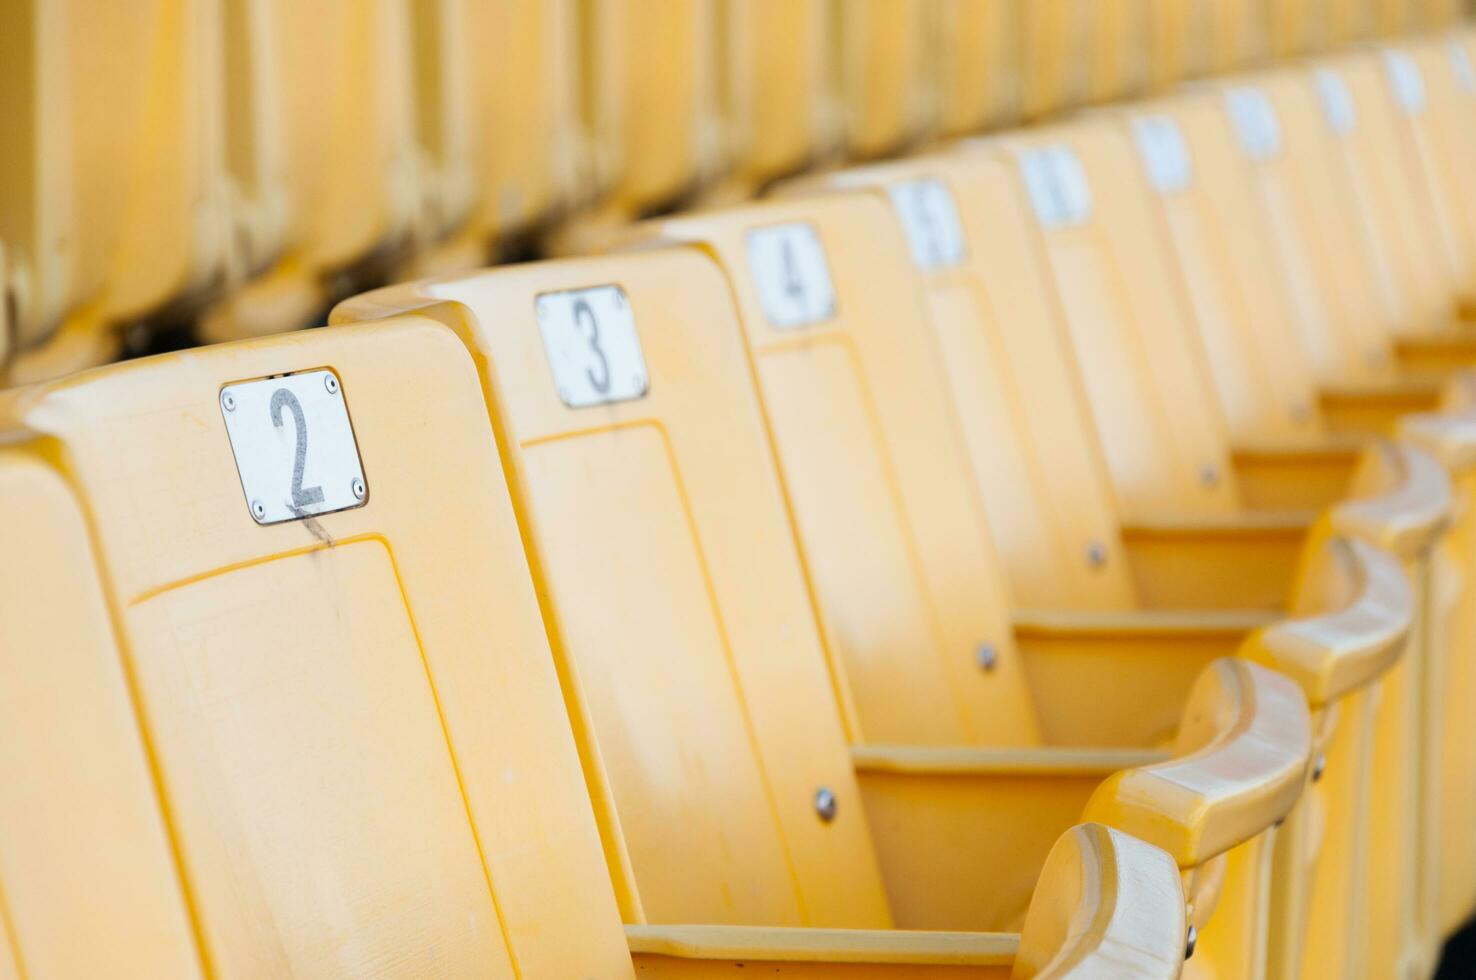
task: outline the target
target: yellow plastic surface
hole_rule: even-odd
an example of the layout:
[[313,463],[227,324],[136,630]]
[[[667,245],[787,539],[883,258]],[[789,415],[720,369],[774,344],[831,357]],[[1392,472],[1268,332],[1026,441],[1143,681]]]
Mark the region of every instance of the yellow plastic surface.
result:
[[[100,696],[126,676],[139,727],[112,740],[77,776],[110,766],[121,782],[136,738],[146,748],[206,973],[241,975],[385,971],[594,976],[629,976],[630,965],[518,535],[470,357],[442,326],[409,318],[350,330],[329,329],[133,362],[7,395],[0,416],[34,434],[11,450],[73,492],[84,508],[121,660],[98,649],[92,703],[117,714]],[[249,514],[225,428],[220,392],[229,383],[325,366],[335,372],[348,405],[369,491],[364,507],[261,527]],[[149,853],[146,833],[98,869],[100,897]],[[40,615],[64,614],[87,596],[66,590],[30,597]],[[119,901],[142,916],[158,904],[142,891]],[[77,555],[77,533],[60,557]],[[68,833],[59,813],[52,832]]]
[[1020,75],[1022,20],[1026,7],[1011,0],[945,0],[936,11],[940,64],[937,75],[940,88],[939,130],[943,137],[959,136],[1010,124],[1018,118],[1023,87]]
[[[880,928],[902,914],[895,889],[883,890],[835,708],[833,683],[814,629],[805,581],[797,560],[737,324],[723,312],[731,292],[716,267],[696,249],[680,248],[508,269],[370,294],[339,309],[342,320],[417,304],[461,328],[483,368],[555,646],[628,923]],[[534,310],[539,295],[601,283],[619,284],[635,317],[650,379],[648,392],[636,399],[584,411],[563,405],[546,368]],[[1036,851],[1004,851],[1023,890],[996,886],[1011,915],[990,921],[958,894],[934,890],[953,918],[925,923],[937,929],[968,915],[970,928],[1012,928],[1038,880],[1047,848],[1075,814],[1063,810]],[[1074,780],[1048,768],[1043,789],[1007,810],[1040,823],[1042,792],[1074,791]],[[834,792],[838,809],[829,822],[816,815],[812,798],[821,785]],[[940,858],[949,854],[922,831],[909,835]],[[993,809],[976,803],[953,814],[977,821]],[[998,850],[1006,838],[976,833],[978,845]],[[632,591],[614,583],[660,582],[659,589]],[[989,889],[988,865],[976,864],[975,882]],[[734,845],[714,853],[715,833]]]
[[832,0],[831,38],[835,47],[833,68],[846,156],[863,160],[897,153],[929,136],[938,123],[939,106],[933,80],[939,67],[930,47],[937,42],[932,27],[935,3],[925,0]]
[[723,120],[732,145],[735,192],[752,193],[777,178],[799,171],[826,150],[822,125],[830,90],[828,85],[830,41],[826,33],[829,12],[826,0],[751,0],[719,4],[724,76],[720,81],[724,93]]
[[64,476],[45,461],[56,449],[35,438],[0,449],[0,506],[8,514],[26,517],[0,523],[0,659],[0,838],[0,947],[0,976],[204,976],[193,927],[151,774],[152,763],[134,720],[134,694],[123,664],[84,516]]
[[8,133],[0,163],[0,238],[7,254],[6,300],[15,312],[18,347],[35,346],[77,317],[76,329],[94,336],[30,363],[25,353],[12,368],[12,381],[66,373],[110,357],[120,343],[117,331],[123,321],[156,311],[168,302],[198,297],[222,275],[226,243],[223,153],[215,79],[221,49],[212,4],[195,0],[137,0],[104,6],[19,0],[5,5],[0,26],[6,64],[3,99]]

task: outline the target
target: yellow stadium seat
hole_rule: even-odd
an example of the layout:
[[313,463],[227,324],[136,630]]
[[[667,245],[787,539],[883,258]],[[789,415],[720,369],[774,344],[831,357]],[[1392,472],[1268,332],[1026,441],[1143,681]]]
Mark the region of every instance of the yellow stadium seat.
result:
[[942,137],[954,137],[1009,125],[1018,119],[1023,88],[1020,77],[1022,20],[1025,7],[1010,0],[946,0],[936,12],[939,54],[938,83],[940,87],[939,130]]
[[774,180],[805,168],[827,150],[822,124],[828,96],[828,8],[823,0],[756,0],[744,3],[719,4],[722,59],[718,83],[722,92],[721,119],[708,122],[722,127],[733,160],[728,180],[706,196],[714,200],[750,196]]
[[[1171,266],[1164,254],[1127,133],[1106,119],[1020,140],[1014,149],[1037,212],[1088,398],[1122,505],[1127,515],[1196,515],[1224,521],[1245,509],[1220,413],[1205,392],[1213,386]],[[1433,783],[1420,775],[1425,761],[1428,664],[1437,657],[1418,639],[1414,657],[1391,672],[1375,734],[1375,782],[1387,790],[1374,797],[1373,829],[1394,845],[1375,856],[1375,879],[1386,884],[1371,909],[1374,972],[1404,968],[1430,954],[1417,906],[1426,902],[1433,868],[1422,856],[1421,828],[1433,811]],[[1390,469],[1399,475],[1368,480],[1426,483],[1432,495],[1423,528],[1407,546],[1381,541],[1406,559],[1412,579],[1424,584],[1434,537],[1449,504],[1449,485],[1435,461],[1412,450],[1365,454],[1364,470]]]
[[1328,47],[1336,48],[1369,38],[1375,33],[1375,0],[1325,0],[1327,7],[1325,13]]
[[1023,5],[1021,42],[1023,50],[1022,77],[1022,113],[1027,120],[1037,119],[1078,106],[1085,102],[1091,89],[1094,11],[1099,5],[1088,0],[1039,0]]
[[547,240],[547,249],[555,254],[580,254],[603,247],[621,226],[642,215],[675,207],[721,175],[725,162],[721,129],[708,124],[719,119],[721,55],[717,42],[717,0],[588,0],[579,4],[577,61],[580,78],[580,121],[591,199]]
[[937,126],[940,109],[934,83],[937,67],[932,50],[937,41],[931,26],[936,4],[927,0],[831,0],[831,34],[834,47],[832,73],[844,155],[852,159],[870,159],[900,152],[930,137]]
[[[1069,829],[1047,855],[1021,937],[690,928],[622,931],[509,498],[471,360],[452,332],[422,317],[404,319],[161,357],[8,394],[1,404],[0,501],[33,517],[0,530],[6,551],[0,625],[7,678],[0,771],[0,876],[7,902],[3,970],[21,975],[123,971],[151,975],[450,971],[508,976],[632,976],[632,954],[645,974],[706,976],[751,961],[802,976],[870,975],[888,965],[922,975],[1065,977],[1101,971],[1132,949],[1134,977],[1175,978],[1181,965],[1186,922],[1177,868],[1163,852],[1100,825]],[[424,491],[454,485],[457,490],[427,509]]]
[[[621,853],[627,919],[663,923],[694,910],[707,921],[787,925],[996,929],[1014,922],[1039,870],[1053,821],[1069,821],[1083,808],[1166,844],[1198,884],[1201,927],[1220,879],[1205,863],[1267,829],[1293,804],[1303,774],[1302,695],[1287,679],[1223,660],[1205,671],[1184,715],[1191,719],[1228,698],[1220,719],[1182,729],[1177,760],[1096,784],[1143,750],[1040,749],[1023,688],[948,690],[947,676],[894,643],[877,648],[874,663],[827,662],[813,624],[737,325],[723,311],[730,289],[714,265],[689,248],[502,271],[370,296],[337,312],[338,319],[443,301],[436,314],[459,324],[484,365],[551,627],[587,758],[604,762],[590,782],[609,785],[607,851]],[[1193,782],[1202,767],[1238,773],[1233,785],[1201,788],[1206,837],[1164,835],[1131,801],[1160,780]],[[651,751],[668,740],[707,760],[699,770],[724,773],[722,785],[694,777],[653,800]],[[833,700],[837,689],[847,714],[881,869],[871,862],[865,823],[842,823],[841,813],[862,813]],[[990,704],[1002,715],[992,741],[944,723],[955,710],[979,719]],[[1245,747],[1230,734],[1246,725],[1278,748],[1262,763],[1229,761]],[[875,685],[888,676],[908,703],[889,713],[876,707]],[[755,842],[719,859],[706,845],[720,826],[724,837]],[[957,660],[971,678],[988,678],[971,644]],[[1258,895],[1256,861],[1229,880]],[[835,808],[818,821],[812,805],[819,784]],[[879,637],[916,627],[872,616]],[[650,591],[600,586],[599,582],[650,582]],[[794,745],[807,745],[805,766],[789,764]],[[733,225],[750,215],[738,210],[715,218]],[[786,874],[779,859],[786,850],[796,865]],[[784,244],[759,238],[761,253]],[[1226,935],[1256,936],[1251,925]]]
[[[280,162],[264,179],[281,187],[287,202],[287,222],[270,252],[271,266],[256,271],[199,320],[197,335],[207,343],[308,327],[331,299],[358,276],[386,271],[409,255],[422,216],[418,177],[431,174],[418,142],[413,21],[408,0],[335,0],[305,4],[282,0],[260,0],[234,23],[252,28],[234,39],[230,137],[234,152]],[[439,158],[447,215],[464,215],[470,183],[457,149]],[[452,72],[463,63],[439,57],[431,68]],[[425,120],[438,133],[446,118]],[[423,30],[428,39],[420,52],[432,47],[435,35]],[[443,150],[456,144],[431,138]]]
[[573,0],[516,0],[495,4],[468,4],[453,0],[411,3],[409,12],[413,62],[416,210],[413,223],[413,253],[392,273],[396,278],[476,268],[511,239],[529,233],[570,203],[577,181],[577,84],[573,73],[576,32]]
[[1210,59],[1211,70],[1216,73],[1223,73],[1257,65],[1266,58],[1270,50],[1270,8],[1276,5],[1260,0],[1212,0],[1211,28],[1212,49]]
[[1092,90],[1093,101],[1104,102],[1139,97],[1152,86],[1152,44],[1153,22],[1151,0],[1116,0],[1116,2],[1098,6]]
[[1153,61],[1152,82],[1156,88],[1167,89],[1188,78],[1196,78],[1208,72],[1212,58],[1212,33],[1213,15],[1212,0],[1149,0],[1152,7],[1152,41]]
[[[1297,325],[1279,269],[1266,260],[1272,241],[1260,200],[1248,183],[1218,98],[1202,93],[1135,114],[1132,121],[1150,184],[1157,190],[1179,271],[1215,376],[1215,387],[1233,432],[1254,440],[1258,432],[1284,439],[1323,435],[1319,413],[1306,411],[1315,383],[1301,357]],[[1469,510],[1470,454],[1462,445],[1468,426],[1451,431],[1451,420],[1428,419],[1420,422],[1421,443],[1439,457],[1456,485],[1456,523],[1434,552],[1422,706],[1425,796],[1433,803],[1424,811],[1426,820],[1445,819],[1446,830],[1430,824],[1421,836],[1422,847],[1438,840],[1439,851],[1428,851],[1421,864],[1438,869],[1447,910],[1437,930],[1444,933],[1462,920],[1457,911],[1476,882],[1469,861],[1462,863],[1455,852],[1470,853],[1459,819],[1476,775],[1457,751],[1443,767],[1437,757],[1452,740],[1442,731],[1443,719],[1474,694],[1460,667],[1466,646],[1470,575],[1464,556],[1464,513]],[[1309,442],[1301,452],[1332,457],[1349,452],[1346,442]],[[1293,486],[1284,480],[1272,494],[1262,485],[1261,495],[1285,500]],[[1242,441],[1236,471],[1244,473],[1246,443]],[[1436,900],[1427,880],[1424,901]],[[1313,487],[1318,494],[1330,495],[1334,487]],[[1427,908],[1423,918],[1433,920],[1436,914]]]
[[[122,711],[121,679],[140,720],[105,756],[85,756],[84,774],[122,759],[109,786],[101,773],[67,790],[136,800],[122,793],[145,745],[198,949],[173,950],[161,899],[136,912],[153,918],[129,938],[129,955],[196,959],[201,972],[226,974],[441,969],[546,975],[611,975],[627,958],[524,560],[470,361],[454,336],[435,324],[415,319],[349,331],[327,330],[137,362],[10,394],[0,409],[11,427],[20,487],[56,518],[67,561],[83,562],[90,545],[107,597],[5,592],[8,623],[18,607],[41,606],[33,615],[116,629],[120,660],[100,647],[82,663],[93,675],[68,679],[83,699],[67,712],[101,708],[77,734],[84,738]],[[85,824],[33,823],[30,873],[63,872]],[[123,853],[143,865],[159,826],[146,824]],[[50,542],[21,527],[26,554],[48,556]],[[68,490],[84,508],[90,543],[68,515]],[[427,509],[423,494],[448,480],[459,489]],[[60,670],[28,645],[30,670]],[[89,882],[53,876],[36,883],[83,889]],[[96,751],[79,737],[69,752]],[[36,732],[43,745],[62,732]]]
[[[1030,239],[1026,210],[1017,197],[1010,167],[988,155],[924,158],[841,173],[831,179],[838,185],[884,189],[913,237],[912,254],[928,287],[932,319],[989,525],[999,545],[1016,598],[1028,608],[1013,619],[1047,737],[1073,739],[1090,733],[1123,732],[1110,718],[1069,695],[1060,706],[1051,693],[1112,688],[1140,708],[1153,701],[1144,679],[1183,690],[1166,665],[1180,660],[1226,625],[1202,618],[1122,617],[1142,600],[1124,553],[1123,533],[1085,422],[1088,413],[1077,394],[1047,281],[1021,242]],[[1142,649],[1174,650],[1174,656],[1154,659],[1150,669],[1122,670],[1124,650],[1110,657],[1062,628],[1061,617],[1028,610],[1032,607],[1118,610],[1117,617],[1076,618],[1074,624],[1100,634],[1113,626]],[[1341,800],[1367,780],[1361,774],[1372,700],[1351,687],[1334,712],[1350,712],[1334,755]],[[1319,921],[1328,935],[1358,935],[1340,886],[1320,888]],[[1343,850],[1355,845],[1350,835],[1368,809],[1367,795],[1341,822]],[[1374,495],[1394,488],[1376,484],[1389,475],[1374,472],[1359,492]],[[1176,549],[1170,571],[1181,576],[1194,555]],[[1300,861],[1287,857],[1284,881],[1301,878]],[[1314,707],[1329,704],[1326,691],[1306,689]],[[1321,553],[1316,533],[1303,557],[1304,565]],[[1441,516],[1420,504],[1428,530]],[[1389,651],[1387,635],[1364,649]],[[1333,523],[1350,524],[1351,514],[1333,515]],[[1283,962],[1298,955],[1294,949],[1278,952]],[[1299,592],[1310,595],[1304,568]],[[1413,600],[1403,599],[1406,622]],[[1369,504],[1354,504],[1367,517]],[[1390,579],[1388,572],[1362,578]],[[1150,635],[1163,647],[1147,647]]]
[[[1413,153],[1417,189],[1430,195],[1429,219],[1433,222],[1442,259],[1448,263],[1456,307],[1464,320],[1476,319],[1476,199],[1463,175],[1476,163],[1476,134],[1471,124],[1476,118],[1476,77],[1466,48],[1453,37],[1412,42],[1385,50],[1385,73],[1391,90],[1397,77],[1407,79],[1401,87],[1408,93],[1396,113],[1407,151]],[[1401,359],[1410,367],[1422,366],[1410,362],[1415,351],[1404,350]]]
[[113,359],[123,347],[122,328],[169,305],[199,301],[223,274],[228,241],[216,78],[221,51],[211,4],[194,0],[139,0],[104,7],[18,0],[0,10],[0,35],[4,49],[4,107],[8,134],[0,154],[0,236],[7,266],[4,296],[10,339],[16,348],[9,371],[9,383],[52,377]]
[[0,565],[0,728],[0,872],[6,928],[0,930],[0,976],[202,976],[193,929],[151,776],[149,753],[134,722],[134,692],[125,671],[84,516],[65,475],[46,462],[46,442],[36,436],[0,448],[0,507],[24,518],[0,522],[0,544],[8,559]]

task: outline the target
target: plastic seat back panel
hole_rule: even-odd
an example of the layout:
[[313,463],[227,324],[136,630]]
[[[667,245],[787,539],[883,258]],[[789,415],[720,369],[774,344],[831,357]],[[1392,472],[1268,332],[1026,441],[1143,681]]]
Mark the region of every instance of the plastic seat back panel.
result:
[[1030,216],[1017,195],[1012,167],[991,157],[971,153],[859,169],[834,178],[843,186],[869,186],[903,203],[915,189],[937,181],[957,215],[965,241],[956,262],[918,262],[965,446],[993,540],[1008,572],[1013,597],[1026,607],[1123,608],[1134,603],[1133,589],[1117,537],[1118,517],[1112,489],[1100,452]]
[[[864,742],[1030,744],[1039,736],[1010,640],[1003,578],[986,529],[986,518],[970,477],[920,284],[915,277],[895,217],[885,205],[865,195],[836,195],[664,222],[664,234],[704,245],[722,262],[734,289],[806,560],[814,577],[823,624],[857,697]],[[747,243],[752,231],[808,224],[817,236],[835,293],[834,316],[796,329],[774,328],[762,308]],[[885,689],[906,671],[908,690],[933,693],[903,702],[904,691]],[[997,655],[991,671],[979,667],[983,645]]]
[[1177,135],[1189,170],[1184,185],[1155,186],[1154,192],[1166,222],[1171,258],[1179,269],[1229,430],[1234,438],[1298,437],[1317,430],[1318,422],[1313,371],[1300,343],[1285,279],[1268,252],[1271,235],[1221,105],[1212,94],[1196,94],[1131,116],[1144,162],[1154,132]]
[[[828,670],[737,327],[730,315],[731,294],[712,263],[693,251],[679,249],[502,270],[425,287],[435,296],[464,303],[479,323],[469,338],[487,372],[486,381],[517,490],[527,541],[586,760],[606,772],[616,813],[606,817],[607,851],[625,854],[617,885],[638,896],[624,911],[652,922],[745,922],[749,924],[878,927],[890,922],[837,712],[838,689]],[[558,395],[534,310],[538,295],[617,285],[628,303],[650,384],[630,400],[571,409]],[[836,794],[837,816],[827,824],[816,815],[813,796],[823,786]]]
[[[431,973],[504,968],[530,975],[618,975],[630,967],[514,519],[472,363],[456,337],[439,325],[408,318],[346,330],[328,329],[134,362],[16,395],[8,408],[29,429],[57,438],[94,521],[109,584],[118,597],[130,668],[139,679],[142,730],[155,747],[185,879],[200,918],[210,961],[219,972],[412,969]],[[368,488],[362,507],[264,526],[253,521],[224,424],[223,386],[327,366],[340,381]],[[308,417],[308,477],[322,430]]]
[[1229,474],[1225,425],[1211,394],[1211,375],[1198,340],[1187,327],[1183,292],[1163,250],[1162,228],[1154,223],[1143,176],[1127,136],[1109,119],[1077,124],[1012,145],[1025,181],[1036,180],[1044,158],[1073,159],[1076,164],[1056,173],[1057,181],[1076,173],[1077,195],[1087,203],[1067,220],[1042,221],[1045,247],[1082,379],[1122,508],[1130,516],[1164,512],[1214,514],[1230,512],[1239,506],[1237,489]]
[[0,947],[9,940],[9,956],[0,948],[0,977],[120,974],[184,977],[203,973],[189,916],[134,716],[131,698],[81,510],[58,474],[16,452],[0,452],[0,509],[12,517],[0,527],[0,653],[0,835]]

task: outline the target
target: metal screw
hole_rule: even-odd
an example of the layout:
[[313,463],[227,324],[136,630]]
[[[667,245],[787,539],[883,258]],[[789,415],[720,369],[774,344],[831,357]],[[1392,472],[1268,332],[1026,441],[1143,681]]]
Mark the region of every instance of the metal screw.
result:
[[996,649],[992,644],[984,643],[979,646],[976,655],[977,661],[981,669],[987,672],[992,672],[997,665],[998,657]]
[[266,513],[266,509],[263,503],[259,500],[253,500],[251,503],[251,510],[254,517],[259,521],[264,520]]
[[1107,552],[1105,546],[1095,540],[1088,544],[1086,551],[1086,558],[1090,567],[1095,568],[1101,568],[1107,563]]
[[1213,464],[1205,464],[1200,469],[1199,476],[1201,483],[1207,488],[1213,488],[1219,483],[1220,477],[1218,467]]
[[1326,760],[1324,752],[1319,754],[1314,761],[1312,772],[1312,780],[1314,783],[1320,780],[1325,772],[1326,764]]
[[364,499],[366,491],[365,484],[361,478],[354,478],[351,484],[352,492],[355,498],[360,500]]
[[816,792],[814,798],[814,807],[822,822],[829,823],[833,821],[836,815],[838,804],[837,798],[832,790],[822,786]]
[[1197,928],[1192,924],[1188,926],[1185,953],[1185,961],[1193,957],[1197,943]]
[[331,394],[336,394],[339,390],[339,384],[337,378],[331,373],[327,373],[324,380],[326,390]]
[[230,390],[224,390],[221,395],[221,401],[224,408],[227,412],[233,412],[236,407],[236,401],[233,394]]

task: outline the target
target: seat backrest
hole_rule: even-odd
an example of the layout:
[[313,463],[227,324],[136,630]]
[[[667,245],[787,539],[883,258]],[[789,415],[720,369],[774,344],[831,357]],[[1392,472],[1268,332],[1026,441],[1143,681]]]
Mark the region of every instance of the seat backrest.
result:
[[1012,166],[992,156],[949,154],[841,171],[829,179],[836,187],[869,189],[895,210],[909,240],[909,255],[925,287],[931,321],[975,482],[1015,600],[1022,605],[1047,608],[1122,608],[1136,603],[1120,540],[1115,499],[1075,370],[1073,357],[1028,211],[1017,190]]
[[1476,70],[1465,47],[1454,36],[1409,41],[1386,50],[1384,72],[1399,105],[1396,113],[1414,155],[1414,169],[1431,199],[1430,213],[1442,257],[1449,265],[1450,283],[1462,308],[1476,308],[1476,196],[1464,176],[1476,163]]
[[[846,682],[828,668],[728,289],[718,268],[695,249],[676,248],[515,267],[384,292],[390,302],[453,301],[482,370],[569,707],[628,922],[885,927],[890,919],[837,709]],[[335,317],[372,316],[375,293],[342,307]],[[836,802],[832,820],[816,810],[822,789]],[[895,695],[904,683],[900,664],[891,678]],[[922,695],[948,697],[926,683]]]
[[1023,5],[1023,31],[1021,41],[1023,52],[1023,88],[1022,111],[1027,119],[1038,119],[1085,103],[1090,90],[1093,47],[1094,8],[1101,6],[1088,0],[1041,0]]
[[26,517],[0,522],[0,543],[7,560],[0,564],[0,771],[0,884],[10,956],[0,944],[0,976],[205,975],[145,748],[133,712],[133,699],[82,510],[62,474],[42,461],[46,447],[37,439],[0,448],[0,504],[8,514]]
[[311,277],[325,276],[406,246],[416,211],[414,62],[407,0],[375,0],[365,3],[341,0],[307,4],[276,0],[271,7],[275,30],[261,35],[273,48],[262,60],[277,76],[276,90],[282,99],[293,222],[289,248]]
[[[0,408],[32,462],[69,485],[86,517],[143,744],[156,779],[170,841],[208,972],[239,975],[444,971],[555,976],[629,973],[628,954],[473,363],[451,331],[421,318],[347,329],[326,329],[132,362],[7,395]],[[37,605],[83,603],[66,591],[25,596]],[[112,751],[136,771],[126,736]]]
[[1127,133],[1108,115],[1011,138],[995,145],[980,143],[979,150],[1007,153],[1019,167],[1021,192],[1029,196],[1080,374],[1121,508],[1128,518],[1150,513],[1223,514],[1240,507],[1240,495],[1230,470],[1226,426],[1214,400],[1210,370],[1197,337],[1185,327],[1190,313],[1182,288],[1163,248],[1161,225],[1150,208],[1146,182]]
[[823,0],[751,0],[751,2],[720,4],[724,102],[722,122],[732,143],[734,172],[746,189],[760,188],[775,179],[801,170],[823,149],[820,127],[827,90],[828,57],[828,9]]
[[1315,379],[1286,282],[1271,253],[1272,233],[1219,96],[1211,90],[1200,90],[1127,110],[1124,115],[1165,228],[1169,255],[1183,283],[1193,324],[1206,351],[1220,408],[1234,439],[1294,438],[1317,432],[1321,424]]
[[926,138],[937,125],[939,109],[933,83],[936,64],[929,47],[933,42],[931,26],[935,5],[927,0],[851,0],[832,4],[831,34],[834,40],[833,71],[846,155],[854,159],[869,159],[893,154]]
[[1317,378],[1321,383],[1379,381],[1394,377],[1390,333],[1392,307],[1381,284],[1379,264],[1368,233],[1353,202],[1350,173],[1332,149],[1328,111],[1330,105],[1341,121],[1346,116],[1334,76],[1322,76],[1330,81],[1309,83],[1301,70],[1266,71],[1253,79],[1228,81],[1223,88],[1224,102],[1272,232],[1271,255],[1286,279],[1304,343]]
[[704,176],[703,121],[714,107],[706,98],[716,95],[704,83],[718,71],[713,0],[590,0],[579,7],[582,126],[592,157],[594,192],[616,213],[626,218],[671,205],[692,191]]
[[1092,102],[1112,102],[1140,96],[1150,86],[1152,66],[1151,59],[1152,12],[1150,0],[1112,0],[1093,5],[1095,19],[1092,29],[1092,65],[1088,96]]
[[1039,734],[1012,639],[1004,574],[987,532],[987,517],[970,474],[922,286],[911,264],[899,224],[888,206],[868,195],[824,195],[661,221],[652,233],[699,246],[718,259],[732,288],[805,559],[810,569],[826,642],[845,670],[865,741],[918,744],[1032,744]]
[[1426,182],[1420,178],[1415,146],[1408,134],[1408,117],[1428,110],[1426,85],[1419,65],[1398,49],[1387,49],[1380,55],[1370,52],[1357,52],[1321,60],[1320,84],[1343,84],[1354,115],[1351,125],[1332,129],[1332,146],[1347,159],[1357,208],[1364,217],[1380,262],[1387,267],[1394,315],[1392,326],[1398,335],[1425,335],[1448,332],[1454,326],[1456,269],[1438,237],[1437,205]]
[[19,347],[37,344],[85,306],[87,320],[99,330],[202,292],[220,275],[226,252],[219,25],[211,4],[200,0],[142,0],[105,6],[22,0],[6,5],[0,25],[4,39],[7,136],[0,161],[0,239],[7,253],[8,289]]
[[1017,119],[1021,94],[1021,42],[1024,7],[1010,0],[946,0],[937,11],[940,66],[937,76],[940,87],[939,129],[942,136],[960,136],[1009,125]]
[[1168,88],[1186,79],[1199,77],[1209,70],[1212,48],[1212,0],[1151,0],[1153,21],[1152,34],[1153,68],[1152,79],[1156,88]]
[[1257,65],[1268,56],[1270,43],[1269,22],[1270,8],[1274,5],[1261,0],[1212,0],[1213,6],[1211,29],[1212,35],[1211,67],[1217,74]]
[[1336,48],[1374,36],[1376,30],[1374,0],[1328,0],[1327,18],[1329,47]]

